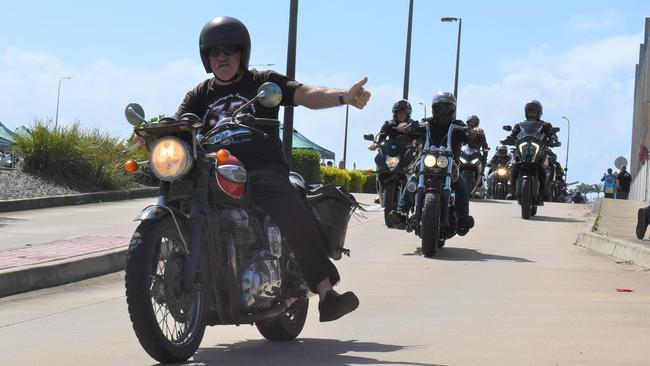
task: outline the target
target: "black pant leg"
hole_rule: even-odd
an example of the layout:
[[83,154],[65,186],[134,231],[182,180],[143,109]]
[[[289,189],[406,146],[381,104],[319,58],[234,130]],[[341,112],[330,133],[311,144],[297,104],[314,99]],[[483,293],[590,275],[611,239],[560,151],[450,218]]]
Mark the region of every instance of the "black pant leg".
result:
[[287,176],[280,172],[278,173],[258,175],[252,174],[250,178],[250,187],[253,193],[253,201],[268,213],[281,230],[302,269],[305,279],[312,291],[316,292],[317,285],[325,278],[329,278],[332,286],[340,281],[339,273],[325,253],[325,244],[317,222],[312,211],[290,184]]

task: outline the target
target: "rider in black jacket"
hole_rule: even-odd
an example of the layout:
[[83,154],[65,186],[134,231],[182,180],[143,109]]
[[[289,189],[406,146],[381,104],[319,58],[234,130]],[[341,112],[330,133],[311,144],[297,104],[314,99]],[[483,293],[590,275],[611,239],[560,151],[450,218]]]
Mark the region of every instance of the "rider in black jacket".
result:
[[380,131],[376,138],[376,142],[372,143],[368,148],[370,150],[376,150],[381,142],[388,137],[394,140],[397,136],[409,133],[416,130],[419,126],[417,122],[411,119],[412,108],[410,104],[407,100],[403,99],[395,103],[392,108],[393,118],[384,122]]
[[[552,132],[553,127],[551,123],[541,120],[543,108],[542,104],[536,100],[532,100],[525,105],[525,118],[529,121],[540,121],[543,123],[541,131],[546,137],[547,135],[551,146],[559,142],[556,134]],[[509,192],[506,199],[513,199],[515,187],[519,173],[517,165],[513,164],[510,171],[510,183],[508,188]],[[517,135],[522,131],[518,122],[513,128],[510,135],[506,139],[499,141],[504,145],[514,145]],[[539,172],[540,192],[544,192],[546,175],[543,168],[540,167]],[[540,200],[539,204],[544,204]]]
[[494,171],[494,169],[500,165],[507,166],[511,159],[511,157],[508,153],[508,150],[506,146],[502,145],[498,146],[495,154],[486,165],[489,167],[488,176]]
[[[464,122],[456,119],[456,99],[453,94],[446,92],[438,92],[434,97],[432,103],[432,117],[423,119],[423,122],[429,124],[429,140],[431,145],[440,146],[446,146],[447,142],[449,126],[453,123],[458,125],[465,126]],[[462,236],[466,234],[474,225],[474,221],[473,217],[469,215],[469,201],[468,192],[465,191],[464,186],[461,181],[463,179],[459,176],[456,182],[452,183],[452,187],[455,191],[455,206],[458,222],[458,234]],[[397,209],[395,215],[406,216],[414,204],[414,194],[409,192],[404,186]],[[453,134],[452,141],[452,149],[455,162],[458,165],[462,144],[466,142],[466,135],[461,132],[457,131]],[[420,131],[425,130],[423,126]],[[419,167],[418,163],[415,167]],[[423,135],[427,133],[422,132]]]

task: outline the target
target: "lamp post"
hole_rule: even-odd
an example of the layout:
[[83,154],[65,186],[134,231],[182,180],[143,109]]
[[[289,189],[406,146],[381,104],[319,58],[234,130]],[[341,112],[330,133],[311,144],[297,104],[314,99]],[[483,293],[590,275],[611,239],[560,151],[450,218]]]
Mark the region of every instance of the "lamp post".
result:
[[565,181],[568,181],[568,160],[569,156],[570,138],[570,122],[568,118],[564,116],[562,118],[566,120],[568,125],[567,145],[567,151],[566,155],[565,168],[564,167],[565,173]]
[[424,114],[424,118],[426,118],[426,105],[422,102],[417,103],[423,106]]
[[71,77],[61,77],[59,80],[58,86],[57,99],[57,104],[55,122],[55,130],[57,129],[58,125],[58,117],[59,105],[60,97],[61,81],[65,79],[71,79]]
[[458,89],[459,67],[459,58],[460,50],[461,36],[462,22],[462,18],[450,17],[445,17],[441,18],[441,22],[450,22],[457,21],[459,22],[458,31],[457,43],[456,64],[455,78],[454,91],[454,95],[458,100]]
[[413,0],[409,0],[409,11],[407,33],[407,42],[406,47],[405,66],[404,77],[403,94],[403,99],[408,99],[409,84],[410,62],[411,40],[412,29],[413,7]]
[[[290,3],[289,26],[288,35],[287,62],[286,75],[291,78],[295,78],[296,51],[297,35],[298,2],[298,0],[291,0]],[[292,150],[293,128],[293,119],[294,115],[292,106],[284,106],[283,131],[283,144],[285,156],[288,165],[291,166],[292,162]]]

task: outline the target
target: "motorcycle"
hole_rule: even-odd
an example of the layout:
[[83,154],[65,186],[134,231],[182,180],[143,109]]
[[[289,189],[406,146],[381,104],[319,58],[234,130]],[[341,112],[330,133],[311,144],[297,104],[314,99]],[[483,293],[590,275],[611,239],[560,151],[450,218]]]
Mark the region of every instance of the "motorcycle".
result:
[[[396,209],[400,198],[400,194],[410,175],[414,171],[415,165],[415,158],[417,155],[417,145],[412,143],[412,138],[408,135],[402,134],[394,138],[388,137],[380,143],[375,160],[377,173],[376,178],[376,185],[380,203],[384,209],[385,224],[391,228],[394,224],[390,216],[390,212]],[[364,139],[376,143],[374,134],[364,134]]]
[[[225,149],[231,144],[250,142],[253,136],[268,138],[264,128],[278,128],[279,120],[259,118],[243,113],[255,100],[270,108],[277,106],[281,99],[281,89],[273,83],[264,83],[254,98],[228,117],[222,119],[211,129],[203,135],[203,122],[195,114],[184,114],[179,120],[165,116],[156,123],[147,123],[141,106],[134,104],[127,105],[126,119],[135,126],[134,131],[146,144],[149,154],[148,166],[161,181],[157,203],[144,209],[135,219],[140,222],[130,242],[126,264],[125,288],[129,315],[136,335],[145,352],[161,363],[183,362],[192,356],[200,345],[206,326],[254,324],[263,337],[272,341],[286,341],[296,338],[302,331],[308,311],[310,290],[302,276],[302,271],[280,230],[268,214],[252,202],[247,170],[237,158]],[[314,210],[322,230],[329,258],[338,259],[349,252],[343,245],[348,221],[357,204],[353,197],[339,187],[324,186],[314,191],[307,190],[299,175],[293,174],[289,177],[294,187]],[[131,173],[144,163],[131,160],[125,163],[125,169]]]
[[427,123],[425,144],[419,160],[419,171],[417,175],[417,185],[413,182],[409,182],[407,188],[411,193],[415,193],[415,203],[413,216],[407,220],[408,224],[407,231],[413,230],[421,239],[421,247],[423,255],[427,257],[434,257],[440,248],[444,246],[446,240],[451,238],[457,233],[457,220],[454,207],[455,195],[452,191],[451,182],[457,180],[459,175],[458,167],[453,158],[452,141],[451,137],[455,129],[463,133],[466,128],[451,123],[448,132],[447,147],[430,145],[429,136],[430,125]]
[[505,164],[499,164],[490,175],[487,180],[489,196],[491,198],[501,200],[505,199],[507,192],[507,186],[509,177],[508,168]]
[[[521,208],[521,215],[523,219],[528,219],[532,216],[536,216],[538,206],[543,204],[542,197],[542,192],[540,192],[540,176],[539,171],[544,169],[543,163],[546,158],[545,153],[546,146],[553,147],[560,146],[560,142],[549,142],[548,139],[554,134],[561,130],[557,127],[552,128],[550,137],[541,132],[544,123],[540,121],[524,121],[519,123],[521,130],[517,136],[514,145],[516,147],[513,164],[517,166],[519,173],[515,186],[515,195]],[[512,126],[506,125],[502,128],[507,131],[512,131]]]
[[466,144],[462,146],[460,160],[460,175],[463,177],[466,190],[470,197],[483,197],[482,181],[483,179],[482,171],[483,167],[483,159],[481,150],[472,147]]

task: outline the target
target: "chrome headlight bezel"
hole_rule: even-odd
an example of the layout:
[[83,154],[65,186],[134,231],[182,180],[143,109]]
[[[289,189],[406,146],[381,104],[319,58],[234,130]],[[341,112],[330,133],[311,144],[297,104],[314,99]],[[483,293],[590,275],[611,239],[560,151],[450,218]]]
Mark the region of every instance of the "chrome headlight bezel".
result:
[[155,141],[151,147],[149,154],[149,166],[154,175],[161,180],[173,182],[186,175],[191,170],[193,163],[193,159],[192,150],[186,142],[176,137],[168,136]]
[[389,169],[392,170],[396,168],[399,163],[400,160],[399,157],[387,157],[385,161],[386,164]]

